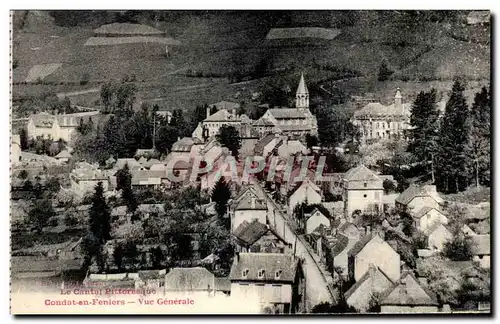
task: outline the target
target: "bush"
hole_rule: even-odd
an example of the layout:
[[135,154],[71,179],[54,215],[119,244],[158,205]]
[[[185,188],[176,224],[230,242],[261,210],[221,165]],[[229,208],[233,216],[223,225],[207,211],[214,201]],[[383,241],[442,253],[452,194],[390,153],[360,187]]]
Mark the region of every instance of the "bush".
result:
[[394,192],[396,190],[396,186],[394,182],[388,179],[385,179],[383,182],[384,193],[387,194]]
[[471,260],[473,255],[472,250],[472,242],[470,237],[463,234],[458,234],[460,235],[455,235],[451,241],[445,243],[444,246],[443,252],[445,256],[454,261],[466,261]]

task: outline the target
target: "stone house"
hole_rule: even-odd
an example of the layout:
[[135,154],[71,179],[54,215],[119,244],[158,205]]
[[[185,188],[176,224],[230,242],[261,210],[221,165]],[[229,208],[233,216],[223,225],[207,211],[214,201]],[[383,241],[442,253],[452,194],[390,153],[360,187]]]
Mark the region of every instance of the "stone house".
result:
[[236,242],[236,252],[253,253],[290,253],[291,249],[291,244],[288,243],[283,239],[274,231],[269,226],[255,220],[251,223],[244,221],[232,232]]
[[390,278],[386,275],[377,267],[370,265],[368,269],[362,277],[352,286],[344,294],[347,304],[353,307],[360,312],[370,311],[370,307],[375,305],[373,305],[377,298],[379,296],[393,286],[393,283]]
[[442,251],[445,243],[452,239],[452,234],[450,230],[446,226],[441,223],[434,223],[426,232],[428,235],[428,246],[429,250],[436,252]]
[[432,207],[437,210],[439,210],[441,205],[444,201],[439,195],[436,190],[436,186],[432,185],[427,185],[421,186],[411,185],[396,198],[396,208],[406,211],[413,215],[417,213],[421,208],[426,207]]
[[289,210],[291,214],[296,206],[301,204],[305,202],[309,205],[321,203],[322,199],[321,193],[321,189],[315,184],[311,180],[306,180],[301,183],[291,194],[288,199],[289,203]]
[[420,231],[429,235],[429,231],[432,227],[433,231],[435,228],[434,224],[441,224],[445,225],[448,224],[448,218],[439,210],[433,207],[425,206],[420,209],[413,215],[413,219],[415,224],[415,228]]

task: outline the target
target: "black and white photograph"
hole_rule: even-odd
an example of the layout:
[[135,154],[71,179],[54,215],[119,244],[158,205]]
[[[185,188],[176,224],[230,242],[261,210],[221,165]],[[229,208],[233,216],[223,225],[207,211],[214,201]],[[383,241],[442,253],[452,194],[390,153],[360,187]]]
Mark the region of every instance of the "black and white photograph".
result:
[[10,313],[16,315],[44,314],[219,315],[385,315],[492,316],[491,206],[492,168],[492,12],[486,8],[479,10],[10,10]]

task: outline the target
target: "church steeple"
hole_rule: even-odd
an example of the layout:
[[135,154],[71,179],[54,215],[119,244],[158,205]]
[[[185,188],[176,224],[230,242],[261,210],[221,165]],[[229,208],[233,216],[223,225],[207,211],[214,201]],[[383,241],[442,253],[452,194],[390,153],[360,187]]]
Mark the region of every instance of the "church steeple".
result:
[[296,94],[296,108],[301,109],[308,109],[309,107],[309,94],[305,81],[304,76],[305,75],[301,74],[300,82],[299,83]]

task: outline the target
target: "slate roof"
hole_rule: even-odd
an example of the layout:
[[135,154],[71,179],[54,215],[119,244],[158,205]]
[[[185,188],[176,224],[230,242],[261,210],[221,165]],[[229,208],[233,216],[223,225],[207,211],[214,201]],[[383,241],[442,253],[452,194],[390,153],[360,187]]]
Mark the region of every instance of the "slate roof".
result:
[[165,277],[165,291],[201,291],[215,288],[215,279],[214,275],[205,268],[201,267],[195,267],[191,268],[172,268],[169,273]]
[[201,142],[199,139],[195,138],[187,137],[185,137],[177,141],[172,145],[172,150],[170,151],[177,152],[190,152],[191,149],[194,144],[201,144]]
[[375,173],[362,164],[352,169],[351,169],[344,174],[344,179],[348,181],[379,181],[380,179]]
[[433,207],[427,206],[425,206],[418,210],[418,211],[413,217],[413,218],[418,219],[422,218],[425,215],[429,212],[434,209],[438,211],[440,213],[444,215],[440,210],[436,209]]
[[[257,281],[268,282],[272,281],[289,282],[291,283],[295,281],[299,259],[289,254],[265,253],[239,253],[234,259],[230,274],[231,281]],[[257,277],[260,270],[264,270],[265,272],[262,278]],[[277,271],[281,271],[281,274],[279,278],[275,277]],[[248,270],[248,274],[243,277],[243,270]]]
[[265,136],[255,144],[254,150],[255,154],[262,155],[264,150],[265,146],[272,142],[274,140],[278,138],[275,134],[269,134]]
[[[279,120],[280,119],[304,119],[306,118],[305,114],[296,108],[274,108],[268,110],[271,115],[275,118]],[[282,126],[281,124],[280,127]]]
[[342,234],[338,234],[334,236],[332,242],[331,240],[332,254],[334,257],[338,255],[347,248],[347,247],[349,243],[349,238],[346,236]]
[[411,111],[412,103],[403,103],[402,108],[396,108],[394,103],[388,106],[382,104],[377,102],[373,102],[367,104],[361,109],[355,112],[354,115],[355,118],[364,118],[372,116],[375,117],[387,116],[398,117],[408,117]]
[[257,120],[257,121],[253,123],[253,126],[275,126],[274,122],[270,120],[267,118],[261,117],[261,118]]
[[363,285],[363,283],[371,279],[371,280],[375,280],[374,276],[378,275],[388,280],[388,284],[393,284],[393,283],[387,275],[377,267],[370,265],[370,269],[367,271],[365,273],[359,280],[344,293],[345,299],[347,299],[358,289]]
[[478,235],[472,236],[472,241],[473,243],[472,248],[474,255],[490,255],[490,236],[491,235],[488,234],[484,235]]
[[410,185],[407,189],[398,196],[395,201],[404,205],[408,205],[414,198],[419,197],[425,197],[429,196],[437,201],[435,197],[430,193],[427,190],[425,186]]
[[[235,210],[267,210],[267,204],[259,199],[255,197],[249,196],[247,194],[246,199],[241,200],[236,207]],[[254,199],[253,202],[256,204],[252,205],[252,203],[252,199]]]
[[80,269],[82,264],[82,260],[60,260],[56,258],[51,258],[36,256],[12,256],[10,260],[10,269],[13,274],[27,272],[57,272],[67,270],[76,270]]
[[237,115],[233,115],[232,113],[225,109],[220,109],[222,110],[219,110],[205,119],[204,118],[204,122],[225,122],[230,121],[241,122],[241,117],[240,119]]
[[134,185],[139,185],[148,183],[157,184],[155,183],[162,181],[160,180],[167,177],[166,171],[162,171],[142,170],[133,170],[131,171],[130,172],[132,177],[131,180],[131,184]]
[[247,245],[251,245],[254,243],[269,231],[268,226],[257,221],[250,222],[244,221],[234,230],[233,235]]
[[305,82],[304,76],[302,73],[301,76],[298,87],[296,93],[299,94],[303,94],[303,93],[307,94],[309,93]]
[[412,273],[408,272],[390,289],[381,296],[381,305],[389,305],[404,306],[408,305],[415,306],[438,306],[436,298],[432,293],[420,285],[419,281],[414,276]]

